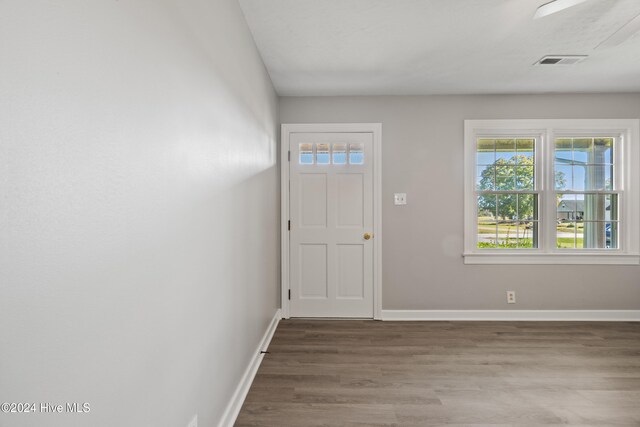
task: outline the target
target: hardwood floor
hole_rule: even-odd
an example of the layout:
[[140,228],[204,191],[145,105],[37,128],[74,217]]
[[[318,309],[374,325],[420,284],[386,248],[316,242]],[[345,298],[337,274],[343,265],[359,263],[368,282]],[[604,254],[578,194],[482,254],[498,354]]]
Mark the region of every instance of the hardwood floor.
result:
[[547,425],[551,424],[640,426],[640,323],[538,322],[383,322],[359,320],[283,320],[278,328],[237,420],[236,426],[426,426],[449,425],[468,426]]

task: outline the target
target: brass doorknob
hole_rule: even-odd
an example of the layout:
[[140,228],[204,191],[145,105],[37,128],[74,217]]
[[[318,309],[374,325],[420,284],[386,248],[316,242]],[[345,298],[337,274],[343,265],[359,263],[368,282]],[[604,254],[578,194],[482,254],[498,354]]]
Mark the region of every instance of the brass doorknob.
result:
[[372,235],[369,233],[365,233],[363,237],[364,237],[365,240],[367,240],[371,239]]

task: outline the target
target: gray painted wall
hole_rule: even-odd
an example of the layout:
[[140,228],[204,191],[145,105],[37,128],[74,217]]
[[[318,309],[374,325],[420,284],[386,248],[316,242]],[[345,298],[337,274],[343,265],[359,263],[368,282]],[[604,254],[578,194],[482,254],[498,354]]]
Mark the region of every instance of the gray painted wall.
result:
[[[640,266],[480,266],[464,265],[461,255],[463,250],[463,119],[568,118],[640,118],[640,94],[585,94],[581,95],[336,97],[280,97],[280,118],[283,123],[327,122],[383,122],[383,309],[640,309]],[[408,206],[393,206],[393,192],[408,192]],[[516,290],[517,305],[506,305],[505,290]]]
[[277,170],[278,101],[236,0],[141,0],[137,1],[9,0],[0,2],[0,238],[0,402],[90,402],[89,414],[0,414],[0,426],[184,427],[197,412],[200,426],[215,426],[279,304],[279,176]]

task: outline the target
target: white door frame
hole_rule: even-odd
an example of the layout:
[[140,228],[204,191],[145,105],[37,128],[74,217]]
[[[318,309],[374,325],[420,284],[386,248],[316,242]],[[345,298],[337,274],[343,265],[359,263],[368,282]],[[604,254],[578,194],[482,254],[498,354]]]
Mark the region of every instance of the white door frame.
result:
[[318,124],[282,124],[281,129],[281,263],[281,297],[282,317],[286,319],[290,318],[290,308],[289,291],[290,287],[289,266],[290,255],[288,222],[289,218],[289,157],[290,137],[291,133],[306,132],[372,133],[374,158],[373,173],[373,284],[373,307],[374,319],[382,320],[382,259],[381,255],[382,243],[382,206],[381,202],[382,184],[382,148],[381,150],[382,123],[320,123]]

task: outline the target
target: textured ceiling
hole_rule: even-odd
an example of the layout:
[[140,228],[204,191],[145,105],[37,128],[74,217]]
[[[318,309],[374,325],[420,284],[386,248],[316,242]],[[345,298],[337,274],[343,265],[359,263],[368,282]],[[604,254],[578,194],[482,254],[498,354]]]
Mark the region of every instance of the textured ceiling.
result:
[[[239,0],[264,61],[279,95],[463,94],[541,93],[558,92],[640,92],[640,35],[636,35],[617,47],[594,49],[598,45],[640,12],[640,0],[591,0],[556,14],[537,20],[532,19],[536,8],[549,0]],[[532,66],[546,54],[585,54],[590,56],[579,64],[567,66]]]

